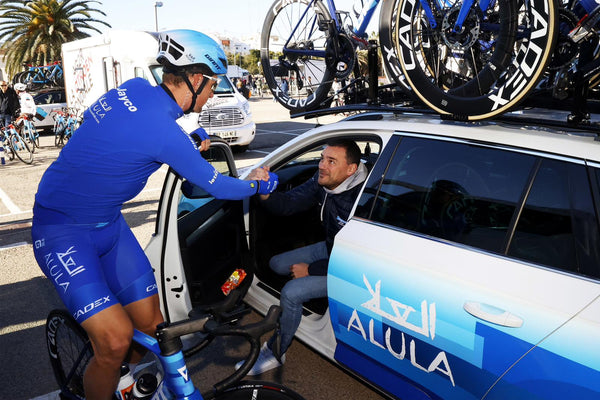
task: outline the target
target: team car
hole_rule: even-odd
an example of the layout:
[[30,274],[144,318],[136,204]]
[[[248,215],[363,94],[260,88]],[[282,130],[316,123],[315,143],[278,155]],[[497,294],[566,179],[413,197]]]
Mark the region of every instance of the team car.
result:
[[[468,123],[444,120],[428,115],[368,113],[313,129],[293,139],[261,160],[256,166],[269,165],[279,176],[279,190],[286,191],[308,180],[316,172],[323,147],[330,138],[353,138],[362,150],[362,160],[370,171],[347,224],[337,233],[328,268],[328,298],[305,303],[303,319],[295,336],[312,349],[396,399],[596,399],[600,397],[600,231],[600,144],[596,134],[572,129],[551,128],[525,121]],[[268,259],[282,252],[323,239],[316,209],[289,217],[273,216],[260,207],[260,200],[226,201],[214,199],[170,170],[166,177],[158,212],[156,232],[146,250],[155,270],[163,312],[169,322],[186,318],[193,308],[225,298],[219,288],[235,268],[245,268],[250,284],[243,301],[262,314],[279,301],[279,292],[287,280],[269,270]],[[205,155],[221,173],[237,175],[227,144],[216,141]]]

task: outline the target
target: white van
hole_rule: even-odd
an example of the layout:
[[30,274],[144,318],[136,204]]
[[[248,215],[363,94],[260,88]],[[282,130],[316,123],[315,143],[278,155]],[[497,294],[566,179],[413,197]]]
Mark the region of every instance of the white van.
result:
[[[153,85],[160,85],[162,77],[162,66],[155,61],[158,48],[158,34],[154,32],[111,30],[104,34],[66,43],[62,47],[62,54],[67,105],[76,109],[85,109],[104,93],[130,79],[140,77],[146,79]],[[249,103],[230,83],[227,78],[222,80],[213,97],[199,114],[191,114],[178,121],[189,133],[200,126],[204,127],[208,133],[219,136],[240,150],[245,150],[254,138],[256,128],[251,115]]]

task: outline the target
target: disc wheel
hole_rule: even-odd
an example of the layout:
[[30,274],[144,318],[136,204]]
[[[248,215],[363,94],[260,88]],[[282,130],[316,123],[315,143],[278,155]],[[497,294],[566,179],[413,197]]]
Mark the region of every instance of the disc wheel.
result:
[[381,20],[383,33],[388,36],[383,39],[386,67],[401,86],[405,81],[419,100],[441,114],[449,114],[456,119],[479,120],[491,118],[509,110],[520,102],[535,87],[551,57],[557,29],[557,12],[555,0],[536,0],[529,2],[518,0],[492,0],[484,11],[478,2],[469,10],[460,29],[455,28],[463,4],[459,0],[447,2],[416,2],[409,0],[394,0],[384,5],[385,13]]

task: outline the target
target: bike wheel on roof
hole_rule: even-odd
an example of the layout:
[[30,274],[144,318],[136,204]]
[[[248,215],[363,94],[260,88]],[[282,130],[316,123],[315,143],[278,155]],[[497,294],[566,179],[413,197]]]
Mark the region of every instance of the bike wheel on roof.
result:
[[490,118],[508,111],[522,101],[535,86],[542,75],[552,53],[556,35],[558,16],[555,0],[494,0],[468,3],[460,1],[441,2],[402,0],[384,1],[381,20],[384,41],[391,44],[387,50],[385,59],[387,69],[396,72],[393,77],[400,84],[406,81],[418,99],[441,114],[449,114],[458,119],[479,120]]
[[[329,45],[332,30],[335,29],[328,11],[321,1],[298,0],[293,2],[277,0],[269,10],[263,26],[261,38],[261,64],[268,87],[279,103],[290,110],[299,112],[316,108],[328,95],[334,76],[333,69],[327,67],[327,63],[333,63]],[[352,47],[347,53],[352,54],[345,67],[340,60],[338,67],[351,69],[354,55]],[[286,91],[283,82],[284,78],[289,80],[290,86]]]

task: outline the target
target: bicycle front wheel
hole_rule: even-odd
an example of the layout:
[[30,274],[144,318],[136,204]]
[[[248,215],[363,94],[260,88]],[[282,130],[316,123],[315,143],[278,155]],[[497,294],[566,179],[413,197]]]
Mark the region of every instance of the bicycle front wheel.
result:
[[[456,24],[462,13],[463,0],[456,0],[442,3],[426,0],[394,0],[385,8],[389,16],[381,21],[388,24],[386,31],[391,35],[390,41],[395,44],[395,52],[390,59],[400,65],[403,77],[421,101],[441,114],[451,114],[455,119],[474,120],[487,119],[508,111],[522,101],[538,82],[552,53],[557,29],[557,10],[555,0],[497,0],[474,2],[459,30]],[[394,77],[399,83],[402,77]]]
[[54,310],[49,313],[46,324],[46,334],[48,350],[53,371],[58,384],[63,394],[73,399],[84,399],[83,375],[88,364],[93,355],[91,344],[84,329],[77,323],[67,311],[63,310]]
[[264,400],[304,400],[304,398],[297,393],[286,387],[275,383],[258,381],[243,381],[223,391],[214,398],[216,400],[245,400],[249,399]]
[[316,108],[327,96],[333,80],[333,75],[327,66],[328,28],[328,23],[331,19],[327,10],[320,0],[315,2],[307,0],[283,1],[277,0],[270,8],[262,29],[261,42],[261,64],[266,81],[275,99],[289,110],[299,112]]
[[30,165],[33,161],[33,152],[28,144],[17,132],[11,134],[9,139],[11,147],[13,151],[17,158],[18,158],[23,162]]

